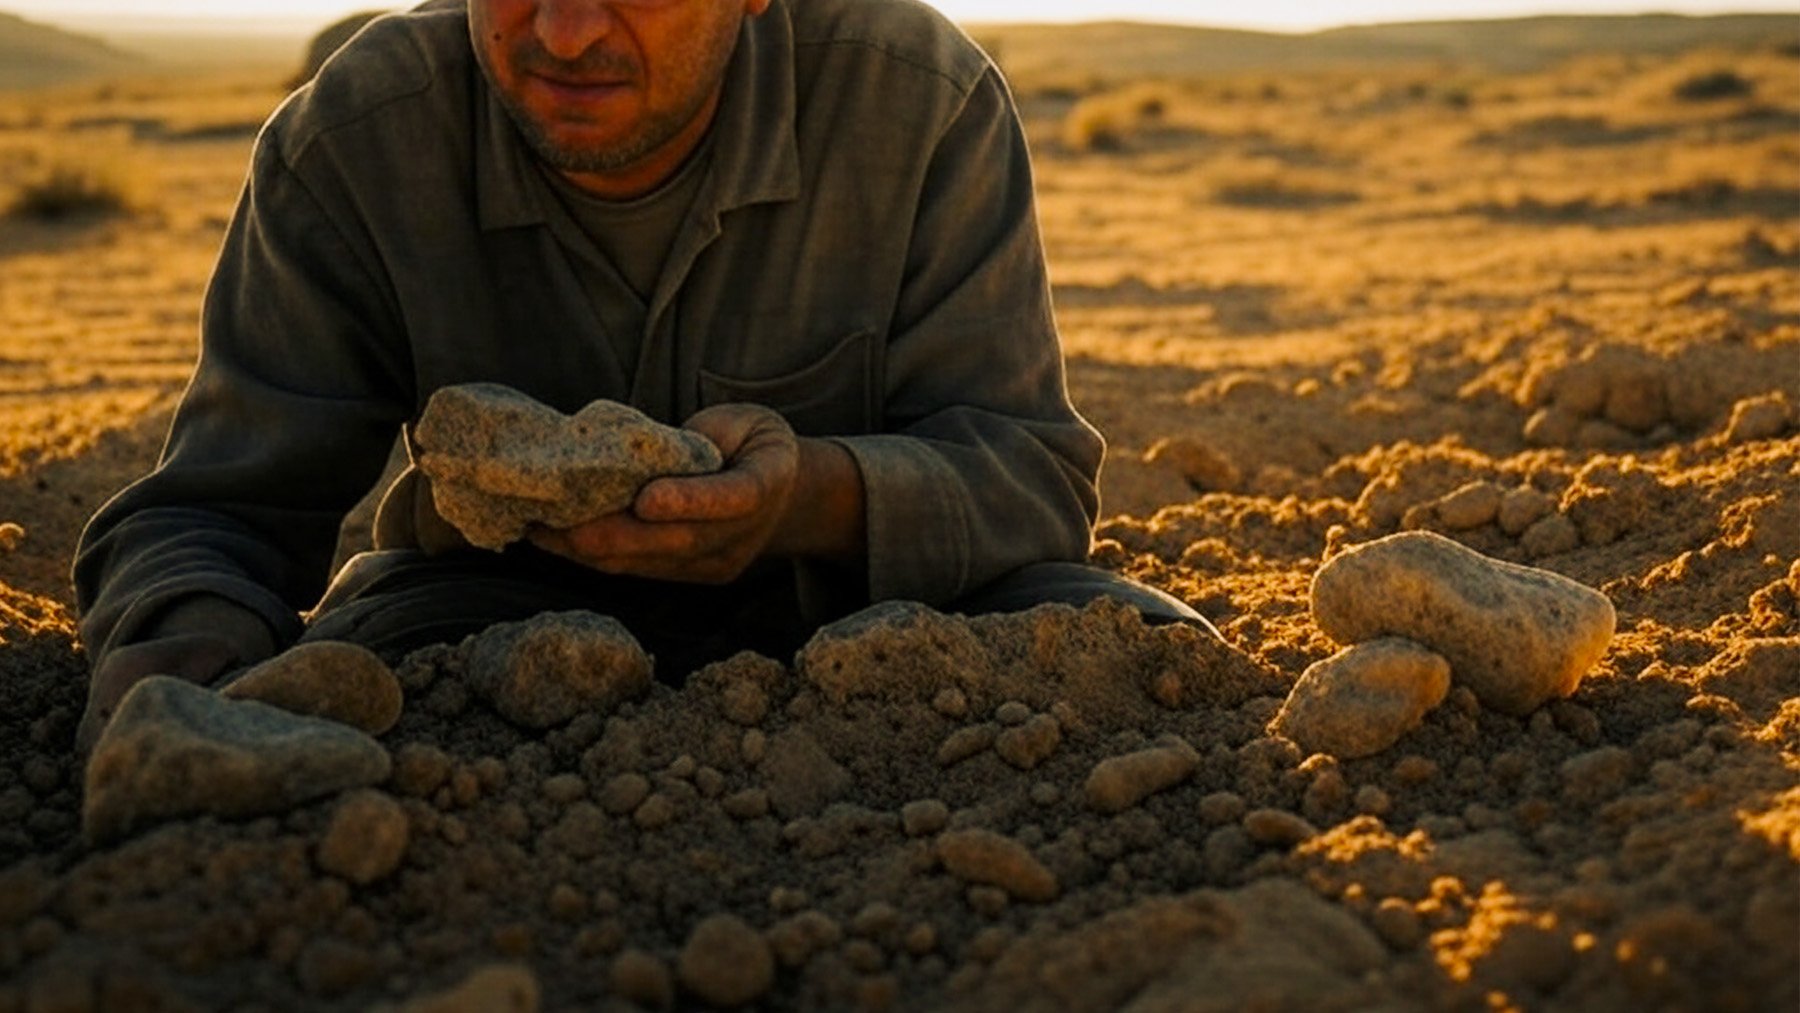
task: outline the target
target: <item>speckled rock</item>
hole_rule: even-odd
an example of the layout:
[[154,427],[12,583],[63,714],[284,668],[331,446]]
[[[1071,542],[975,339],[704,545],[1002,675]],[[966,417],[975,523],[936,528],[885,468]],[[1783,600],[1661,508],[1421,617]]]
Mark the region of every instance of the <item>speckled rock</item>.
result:
[[547,728],[564,723],[582,712],[608,713],[620,703],[649,689],[654,663],[626,628],[614,619],[589,612],[545,613],[525,621],[495,625],[465,640],[460,649],[466,659],[465,670],[470,686],[487,698],[501,715],[526,727]]
[[129,691],[95,748],[87,767],[82,824],[90,843],[111,842],[157,822],[196,814],[232,818],[284,811],[305,801],[385,780],[391,767],[388,752],[365,734],[339,723],[295,715],[258,702],[228,700],[211,691],[177,679],[152,676]]
[[1386,636],[1406,637],[1444,656],[1451,664],[1453,681],[1472,690],[1485,706],[1511,714],[1524,715],[1548,700],[1572,694],[1583,675],[1604,655],[1615,628],[1615,609],[1604,595],[1555,573],[1487,558],[1447,538],[1426,532],[1406,532],[1364,544],[1334,557],[1315,575],[1311,592],[1313,614],[1320,628],[1339,643],[1353,644]]
[[599,399],[569,417],[515,390],[498,384],[474,383],[441,388],[433,394],[414,432],[419,467],[431,480],[433,501],[439,514],[475,545],[495,550],[520,539],[532,523],[566,528],[625,508],[645,484],[656,477],[702,474],[719,470],[723,462],[716,446],[699,434],[663,425],[624,404]]
[[1306,668],[1269,727],[1269,732],[1291,738],[1309,753],[1327,753],[1346,758],[1367,757],[1390,747],[1444,699],[1450,684],[1450,664],[1441,656],[1405,638],[1388,637],[1357,644]]
[[683,987],[709,1004],[728,1007],[742,1005],[764,994],[774,983],[775,966],[771,948],[763,936],[737,916],[723,913],[713,915],[700,922],[690,935],[678,958],[677,973]]
[[378,736],[393,727],[402,712],[403,692],[394,672],[374,653],[359,645],[343,642],[321,641],[299,644],[243,673],[220,691],[227,699],[256,700],[294,713],[337,721]]

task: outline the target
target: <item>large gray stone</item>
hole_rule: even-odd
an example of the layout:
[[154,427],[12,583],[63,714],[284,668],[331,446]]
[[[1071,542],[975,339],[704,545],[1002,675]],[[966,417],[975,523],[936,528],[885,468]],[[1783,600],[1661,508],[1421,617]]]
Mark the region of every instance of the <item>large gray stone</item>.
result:
[[502,384],[476,383],[443,387],[433,394],[413,434],[420,469],[431,479],[433,500],[438,513],[475,545],[496,550],[521,538],[533,523],[564,529],[626,508],[645,484],[657,477],[705,474],[723,466],[718,448],[700,434],[663,425],[628,406],[598,399],[570,417]]
[[651,684],[653,661],[624,626],[612,618],[582,611],[543,614],[524,621],[495,625],[463,642],[465,673],[471,687],[484,696],[502,716],[527,727],[548,728],[563,723],[584,712],[608,713],[623,701],[644,692]]
[[237,818],[284,811],[307,801],[384,781],[391,765],[387,752],[369,736],[337,722],[296,715],[258,702],[229,700],[183,680],[159,676],[143,680],[126,695],[96,746],[86,769],[83,822],[90,843],[105,844],[161,821],[199,815]]
[[1526,714],[1552,698],[1568,696],[1591,667],[1605,654],[1617,622],[1613,606],[1603,594],[1555,573],[1491,559],[1437,534],[1409,531],[1370,542],[1337,555],[1316,573],[1311,589],[1312,612],[1321,630],[1341,644],[1354,644],[1390,635],[1410,639],[1444,656],[1451,663],[1451,680],[1472,690],[1485,706],[1514,715]]
[[1309,753],[1327,753],[1344,758],[1364,757],[1383,751],[1420,723],[1426,713],[1442,702],[1450,686],[1450,665],[1442,656],[1404,638],[1390,637],[1357,644],[1307,668],[1295,685],[1269,729],[1296,742]]

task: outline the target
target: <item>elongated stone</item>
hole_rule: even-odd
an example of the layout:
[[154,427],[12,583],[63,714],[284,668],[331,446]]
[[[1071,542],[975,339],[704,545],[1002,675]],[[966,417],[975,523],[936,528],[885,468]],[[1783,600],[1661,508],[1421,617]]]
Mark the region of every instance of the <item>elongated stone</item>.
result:
[[219,691],[227,699],[254,700],[295,713],[337,721],[378,736],[392,728],[402,712],[403,692],[395,674],[376,654],[361,646],[345,642],[321,641],[300,644],[252,668]]
[[1606,651],[1617,623],[1613,606],[1603,594],[1558,574],[1485,557],[1449,539],[1429,532],[1404,532],[1361,545],[1331,559],[1315,576],[1311,590],[1312,613],[1321,630],[1341,644],[1354,644],[1390,635],[1411,639],[1448,659],[1452,681],[1471,689],[1485,706],[1514,715],[1526,714],[1550,699],[1568,696]]
[[1017,899],[1033,902],[1048,902],[1060,894],[1060,885],[1055,875],[1038,860],[1026,846],[1014,839],[985,829],[968,829],[945,832],[936,842],[936,855],[951,874],[967,882],[997,887]]

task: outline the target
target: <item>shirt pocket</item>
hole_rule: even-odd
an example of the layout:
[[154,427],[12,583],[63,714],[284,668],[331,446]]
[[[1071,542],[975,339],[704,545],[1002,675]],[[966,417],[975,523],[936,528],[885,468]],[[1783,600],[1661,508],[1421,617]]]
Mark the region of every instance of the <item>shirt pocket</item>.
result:
[[873,329],[859,331],[835,343],[821,358],[799,369],[771,377],[750,379],[727,376],[701,367],[698,372],[700,402],[703,407],[728,403],[755,403],[778,411],[797,434],[809,436],[854,435],[872,432],[879,417],[877,335]]

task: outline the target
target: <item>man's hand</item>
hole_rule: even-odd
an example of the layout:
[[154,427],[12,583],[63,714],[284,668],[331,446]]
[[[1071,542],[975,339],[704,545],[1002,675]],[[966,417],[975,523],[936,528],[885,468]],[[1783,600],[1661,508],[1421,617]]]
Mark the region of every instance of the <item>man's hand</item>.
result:
[[569,529],[536,528],[529,537],[538,547],[607,573],[690,583],[723,584],[733,580],[766,555],[860,556],[863,544],[861,479],[853,460],[836,444],[798,438],[780,415],[764,406],[733,404],[704,409],[684,426],[705,436],[720,448],[726,467],[712,475],[658,479],[646,484],[627,511],[601,517]]

